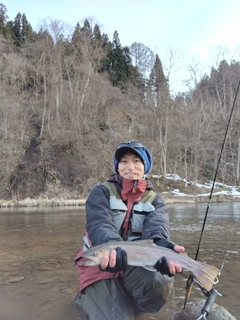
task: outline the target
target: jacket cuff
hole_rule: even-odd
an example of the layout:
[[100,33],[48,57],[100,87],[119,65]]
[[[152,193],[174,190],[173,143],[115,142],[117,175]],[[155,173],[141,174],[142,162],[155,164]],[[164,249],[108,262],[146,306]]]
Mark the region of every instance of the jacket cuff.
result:
[[156,245],[160,246],[174,250],[175,243],[166,239],[155,239],[154,242]]

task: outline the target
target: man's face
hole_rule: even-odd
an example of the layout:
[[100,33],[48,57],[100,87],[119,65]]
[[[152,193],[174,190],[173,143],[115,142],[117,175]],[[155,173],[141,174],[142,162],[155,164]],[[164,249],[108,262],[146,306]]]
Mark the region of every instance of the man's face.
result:
[[144,165],[139,157],[134,154],[130,152],[128,153],[126,153],[121,159],[118,165],[118,171],[120,175],[121,176],[127,179],[136,180],[140,180],[143,178],[144,174]]

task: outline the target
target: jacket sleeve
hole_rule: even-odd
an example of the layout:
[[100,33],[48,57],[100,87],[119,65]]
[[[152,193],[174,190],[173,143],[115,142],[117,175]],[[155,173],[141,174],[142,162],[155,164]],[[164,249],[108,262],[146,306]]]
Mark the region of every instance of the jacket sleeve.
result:
[[114,223],[112,212],[109,204],[110,194],[108,189],[102,184],[97,184],[91,191],[87,199],[86,204],[86,234],[92,246],[101,245],[99,244],[105,243],[112,240],[122,240],[122,239]]
[[146,217],[144,221],[143,228],[143,234],[142,239],[170,239],[169,226],[169,217],[165,201],[159,196],[157,194],[152,204],[155,208],[155,210],[149,212]]

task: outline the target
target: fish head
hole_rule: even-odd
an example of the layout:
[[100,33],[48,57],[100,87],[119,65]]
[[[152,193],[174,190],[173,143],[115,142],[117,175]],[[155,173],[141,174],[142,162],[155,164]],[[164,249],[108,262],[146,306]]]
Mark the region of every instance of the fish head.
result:
[[82,258],[84,258],[84,261],[81,262],[81,265],[85,266],[89,266],[100,265],[102,261],[103,256],[110,256],[110,250],[105,248],[99,249],[92,248],[82,254]]

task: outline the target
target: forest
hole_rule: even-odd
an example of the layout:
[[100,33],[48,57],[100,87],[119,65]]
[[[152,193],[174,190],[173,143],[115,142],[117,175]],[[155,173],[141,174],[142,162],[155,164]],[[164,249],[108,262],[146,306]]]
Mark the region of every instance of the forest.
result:
[[[127,140],[139,140],[151,150],[153,157],[153,168],[151,174],[160,177],[152,182],[158,191],[167,188],[166,177],[168,173],[176,173],[184,179],[186,188],[197,183],[212,180],[214,175],[234,99],[236,95],[240,72],[240,61],[233,60],[229,61],[218,59],[217,65],[211,67],[211,72],[196,80],[194,68],[191,72],[195,85],[186,92],[171,94],[169,83],[169,73],[165,75],[160,57],[142,43],[134,43],[128,47],[121,46],[120,37],[116,29],[111,40],[107,34],[101,32],[101,28],[90,19],[76,25],[72,33],[66,32],[64,22],[58,21],[46,20],[38,31],[34,31],[24,13],[18,13],[13,20],[9,20],[6,6],[0,2],[0,197],[4,199],[16,199],[46,197],[54,197],[77,198],[85,196],[96,182],[105,181],[113,171],[113,155],[117,144]],[[218,181],[239,187],[240,161],[240,96],[237,94],[236,104],[229,128],[219,168]]]

